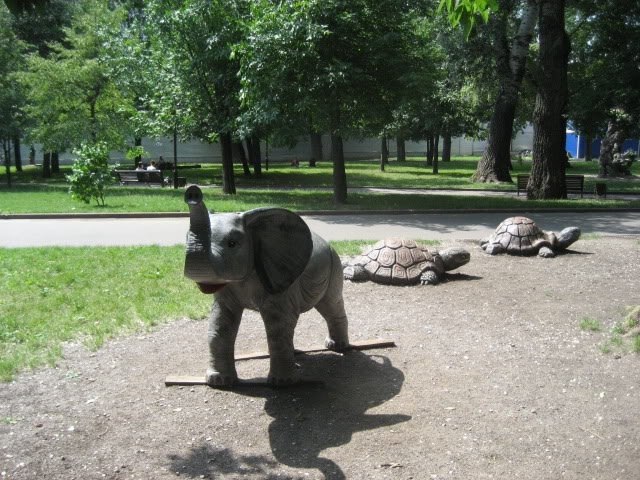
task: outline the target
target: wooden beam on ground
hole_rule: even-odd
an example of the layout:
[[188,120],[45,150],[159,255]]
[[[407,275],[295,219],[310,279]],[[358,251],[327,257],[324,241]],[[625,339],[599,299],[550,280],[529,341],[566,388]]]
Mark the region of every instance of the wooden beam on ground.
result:
[[[384,340],[367,340],[363,341],[356,341],[351,343],[345,351],[354,350],[366,350],[371,349],[395,347],[395,342]],[[258,352],[256,353],[242,354],[235,357],[235,361],[239,361],[253,359],[260,359],[269,358],[269,354],[265,352]],[[294,353],[299,354],[313,353],[327,351],[333,351],[323,346],[318,346],[302,349],[296,349]]]
[[[275,385],[271,383],[265,378],[258,378],[254,379],[239,379],[236,384],[225,386],[214,386],[213,388],[228,390],[232,390],[237,388],[250,387],[285,388],[291,388],[303,386],[323,386],[324,382],[316,380],[309,380],[305,379],[299,380],[294,383],[285,385]],[[207,385],[206,381],[204,376],[174,375],[168,375],[165,380],[165,386],[184,386]]]
[[[207,385],[205,376],[175,375],[168,375],[165,380],[165,386],[184,386]],[[395,347],[395,342],[384,340],[353,341],[346,351],[353,350],[366,350],[370,349]],[[265,379],[253,379],[249,380],[239,380],[236,384],[226,387],[216,387],[223,389],[232,389],[238,387],[274,387]],[[236,360],[260,359],[269,357],[268,353],[253,353],[240,355],[235,357]],[[302,354],[329,351],[331,351],[325,347],[318,346],[304,349],[296,350],[296,354]],[[286,387],[307,386],[312,386],[323,385],[323,382],[311,380],[302,380]]]

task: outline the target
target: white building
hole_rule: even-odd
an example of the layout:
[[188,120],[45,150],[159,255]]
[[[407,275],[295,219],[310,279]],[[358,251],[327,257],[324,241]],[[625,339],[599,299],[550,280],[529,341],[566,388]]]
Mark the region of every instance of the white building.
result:
[[[208,144],[194,140],[178,143],[177,154],[179,163],[219,163],[221,159],[221,153],[219,143]],[[262,141],[261,149],[263,160],[268,153],[269,162],[289,162],[295,159],[306,161],[310,158],[311,150],[308,137],[303,137],[294,148],[275,147]],[[380,146],[380,139],[375,138],[361,139],[345,139],[343,145],[346,160],[379,158],[381,153]],[[161,155],[166,162],[173,162],[173,140],[168,138],[160,139],[143,139],[142,145],[148,154],[144,161],[158,160]],[[468,137],[457,137],[452,139],[451,155],[458,156],[481,155],[486,145],[486,140],[478,140]],[[524,131],[517,135],[512,144],[512,150],[532,149],[533,130],[529,125]],[[421,156],[426,155],[427,143],[406,141],[405,148],[407,156]],[[323,135],[323,160],[330,161],[330,156],[329,136]],[[124,164],[130,163],[124,156],[123,152],[112,152],[111,158],[113,162]],[[72,164],[73,157],[72,153],[64,153],[59,156],[61,164]],[[23,164],[28,163],[30,145],[22,145],[21,149]],[[389,153],[391,157],[396,156],[396,144],[395,139],[389,138]],[[36,163],[42,163],[43,152],[36,144]],[[439,148],[442,152],[442,139]]]

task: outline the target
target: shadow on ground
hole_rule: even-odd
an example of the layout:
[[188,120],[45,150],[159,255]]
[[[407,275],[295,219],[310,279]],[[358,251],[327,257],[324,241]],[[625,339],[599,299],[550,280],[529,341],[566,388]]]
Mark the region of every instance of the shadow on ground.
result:
[[[273,456],[278,462],[267,456],[236,456],[228,449],[217,449],[210,446],[195,446],[187,456],[170,456],[170,470],[191,478],[210,478],[229,473],[258,475],[262,478],[275,478],[275,474],[268,474],[279,463],[294,468],[317,469],[328,479],[346,479],[345,475],[340,466],[332,460],[320,455],[324,450],[350,443],[354,433],[395,425],[410,420],[411,416],[400,414],[367,414],[367,410],[382,405],[400,392],[404,381],[404,374],[392,365],[387,357],[354,351],[341,356],[329,353],[303,356],[300,360],[306,378],[323,381],[324,385],[277,389],[257,388],[240,390],[237,395],[247,395],[265,399],[265,411],[273,419],[268,428],[268,435]],[[281,473],[277,478],[299,478],[295,477],[283,477]]]

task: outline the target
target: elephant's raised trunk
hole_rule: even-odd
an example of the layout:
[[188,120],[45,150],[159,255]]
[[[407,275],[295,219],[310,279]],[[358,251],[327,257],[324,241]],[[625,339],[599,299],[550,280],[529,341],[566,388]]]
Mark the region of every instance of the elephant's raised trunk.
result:
[[186,255],[184,272],[185,276],[195,281],[204,293],[213,293],[222,287],[215,282],[212,282],[210,252],[211,242],[210,244],[211,226],[209,214],[204,204],[202,191],[195,185],[189,187],[185,193],[185,202],[188,204],[190,212],[190,228],[187,236]]
[[203,201],[203,195],[201,190],[198,186],[192,185],[185,192],[185,202],[188,204],[190,212],[190,227],[192,231],[198,231],[203,229],[210,230],[210,221],[209,214]]

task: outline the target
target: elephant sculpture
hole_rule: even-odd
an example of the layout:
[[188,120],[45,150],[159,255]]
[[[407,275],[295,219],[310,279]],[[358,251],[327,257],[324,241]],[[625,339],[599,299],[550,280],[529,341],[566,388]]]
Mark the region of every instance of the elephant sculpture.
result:
[[269,382],[275,385],[285,385],[297,382],[293,340],[295,327],[300,314],[315,307],[327,322],[329,333],[324,346],[335,351],[342,351],[349,347],[347,318],[342,295],[343,277],[341,262],[337,254],[328,243],[311,231],[303,220],[293,212],[279,208],[259,208],[242,213],[209,214],[203,202],[201,190],[195,185],[185,191],[185,200],[190,210],[190,226],[186,243],[185,276],[195,282],[203,293],[216,296],[211,313],[208,336],[210,363],[205,377],[209,386],[227,386],[238,382],[234,356],[234,344],[244,308],[258,311],[264,321],[270,358]]

